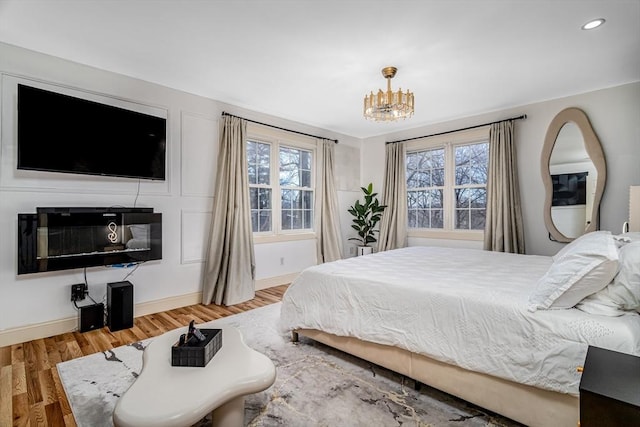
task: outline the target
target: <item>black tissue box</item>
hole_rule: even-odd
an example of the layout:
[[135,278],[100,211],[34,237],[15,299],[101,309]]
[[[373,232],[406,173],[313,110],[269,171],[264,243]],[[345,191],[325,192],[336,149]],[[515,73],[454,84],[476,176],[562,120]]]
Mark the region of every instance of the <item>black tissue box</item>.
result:
[[200,341],[193,345],[184,345],[180,346],[178,342],[172,346],[171,359],[171,366],[205,367],[222,346],[222,329],[199,329],[206,338],[204,341]]

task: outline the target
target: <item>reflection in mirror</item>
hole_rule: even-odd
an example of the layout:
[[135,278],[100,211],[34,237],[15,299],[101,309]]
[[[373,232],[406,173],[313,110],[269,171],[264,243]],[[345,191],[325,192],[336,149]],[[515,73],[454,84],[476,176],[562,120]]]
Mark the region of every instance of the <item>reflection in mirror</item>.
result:
[[560,112],[552,121],[546,135],[541,161],[542,176],[546,192],[544,217],[550,238],[562,242],[568,242],[587,232],[596,230],[598,226],[598,212],[606,177],[606,166],[601,146],[584,112],[576,108],[569,108]]
[[580,130],[575,123],[569,122],[563,125],[557,137],[549,162],[549,168],[553,185],[553,192],[551,212],[552,221],[560,233],[569,238],[576,238],[582,235],[591,222],[591,217],[597,172],[587,153]]

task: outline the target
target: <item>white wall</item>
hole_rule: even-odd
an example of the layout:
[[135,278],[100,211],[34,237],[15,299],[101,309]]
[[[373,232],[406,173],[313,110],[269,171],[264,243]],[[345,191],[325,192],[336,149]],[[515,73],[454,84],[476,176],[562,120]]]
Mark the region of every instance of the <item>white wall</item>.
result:
[[[0,346],[26,339],[32,339],[36,329],[58,333],[73,329],[76,312],[70,301],[70,285],[84,281],[82,269],[17,276],[17,214],[32,212],[39,206],[133,206],[139,181],[130,179],[16,170],[16,83],[23,81],[33,84],[80,91],[89,96],[123,100],[166,111],[168,122],[167,179],[163,182],[142,181],[136,207],[152,207],[163,214],[163,260],[142,264],[129,279],[133,283],[136,313],[151,312],[154,302],[163,302],[163,308],[199,302],[201,279],[213,204],[213,193],[218,144],[218,119],[223,111],[294,130],[340,140],[336,150],[338,160],[336,181],[341,214],[345,215],[352,194],[359,186],[360,140],[346,136],[246,110],[183,92],[0,43],[0,87],[1,113],[0,122],[0,314]],[[315,240],[256,245],[258,283],[277,284],[278,277],[287,278],[316,262]],[[97,300],[103,299],[107,282],[121,281],[130,270],[97,267],[86,269],[90,295]]]
[[[479,115],[376,138],[371,138],[363,141],[363,181],[373,180],[380,190],[383,182],[380,170],[384,171],[384,142],[420,136],[457,129],[526,114],[528,119],[516,121],[517,152],[525,231],[526,252],[530,254],[551,255],[558,251],[564,244],[549,241],[543,218],[544,192],[541,175],[540,160],[542,148],[548,126],[556,114],[565,108],[574,107],[582,109],[587,115],[602,145],[607,163],[607,182],[601,206],[601,229],[619,232],[623,222],[628,218],[628,204],[629,186],[640,184],[640,83],[636,82],[616,87]],[[424,244],[428,242],[422,240],[411,244]],[[461,242],[455,242],[456,247]]]

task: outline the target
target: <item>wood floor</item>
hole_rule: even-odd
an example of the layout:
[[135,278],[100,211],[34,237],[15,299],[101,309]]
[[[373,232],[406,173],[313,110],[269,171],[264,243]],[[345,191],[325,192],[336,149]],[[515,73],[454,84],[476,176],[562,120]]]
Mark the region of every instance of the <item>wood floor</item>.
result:
[[158,335],[170,330],[187,325],[193,319],[200,323],[235,314],[281,301],[282,296],[288,285],[284,285],[259,291],[253,300],[233,306],[195,305],[135,318],[133,328],[112,332],[108,328],[82,333],[74,332],[0,348],[0,427],[17,426],[76,426],[68,401],[64,393],[55,365],[60,362],[103,351]]

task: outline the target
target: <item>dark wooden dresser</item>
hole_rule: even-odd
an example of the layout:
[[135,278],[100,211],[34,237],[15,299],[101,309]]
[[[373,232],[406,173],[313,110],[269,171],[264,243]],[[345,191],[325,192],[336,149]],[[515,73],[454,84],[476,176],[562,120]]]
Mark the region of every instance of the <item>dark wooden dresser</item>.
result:
[[590,346],[587,353],[579,389],[580,393],[580,427],[629,426],[640,426],[640,357]]

